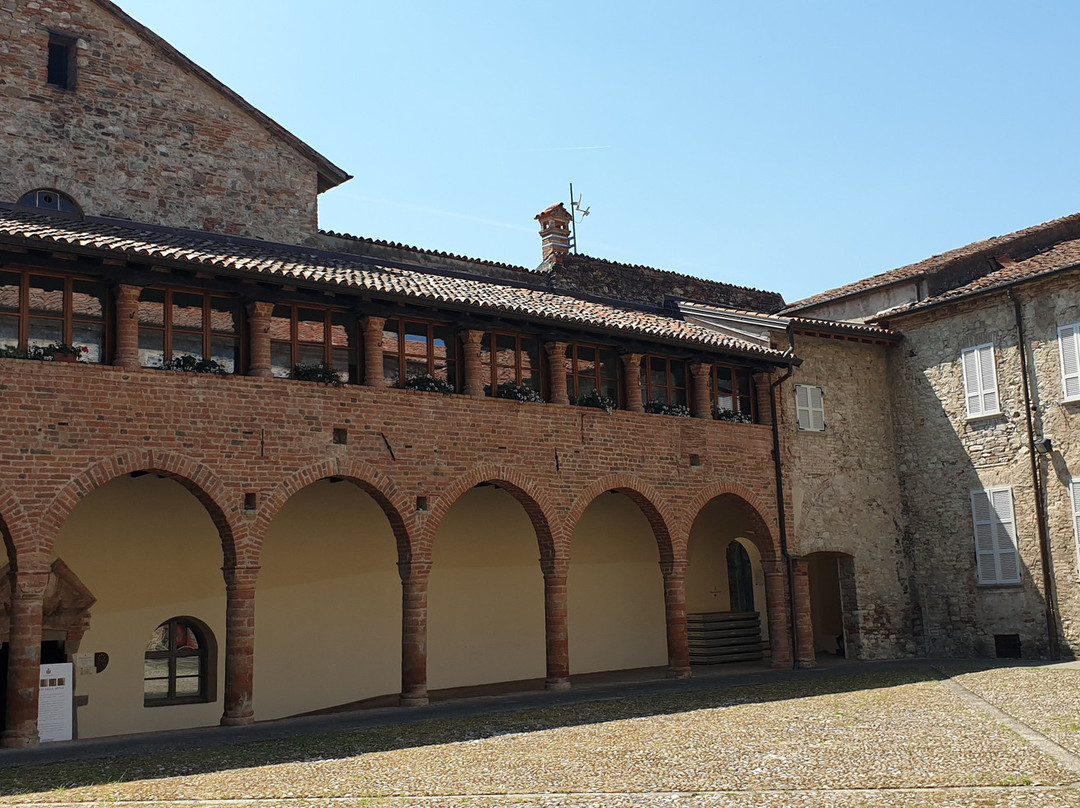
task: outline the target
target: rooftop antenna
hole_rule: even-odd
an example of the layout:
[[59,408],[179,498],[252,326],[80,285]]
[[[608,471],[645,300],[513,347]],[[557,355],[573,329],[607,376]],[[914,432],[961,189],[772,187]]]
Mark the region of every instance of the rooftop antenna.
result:
[[576,228],[577,218],[577,214],[580,213],[582,219],[588,216],[592,206],[583,209],[581,206],[581,196],[580,194],[575,202],[574,195],[573,185],[571,181],[569,186],[570,192],[570,210],[572,218],[571,223],[571,246],[575,255],[577,254]]

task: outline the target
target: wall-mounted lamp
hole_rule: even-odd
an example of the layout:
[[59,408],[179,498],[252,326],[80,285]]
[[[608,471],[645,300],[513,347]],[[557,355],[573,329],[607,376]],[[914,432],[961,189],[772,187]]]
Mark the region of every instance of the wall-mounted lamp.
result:
[[1040,437],[1035,440],[1034,445],[1035,450],[1039,455],[1047,456],[1051,454],[1053,448],[1051,439],[1044,437]]

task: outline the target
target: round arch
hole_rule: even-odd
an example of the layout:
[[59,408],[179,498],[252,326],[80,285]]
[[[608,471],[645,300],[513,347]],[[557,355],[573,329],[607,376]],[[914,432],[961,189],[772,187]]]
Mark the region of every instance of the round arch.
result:
[[28,517],[17,496],[4,483],[0,481],[0,531],[6,551],[7,561],[14,569],[18,569],[18,562],[20,554],[32,552],[37,549],[33,546],[35,534],[30,525]]
[[771,511],[763,507],[759,497],[753,492],[740,484],[724,482],[705,487],[696,494],[685,509],[682,520],[683,529],[679,531],[679,536],[688,537],[703,509],[714,500],[721,499],[731,504],[744,518],[749,526],[753,527],[753,535],[743,535],[742,538],[752,540],[760,555],[763,562],[774,562],[780,555],[774,538],[779,535],[777,523]]
[[552,564],[556,558],[564,557],[567,541],[561,530],[561,525],[547,496],[524,475],[519,472],[494,465],[482,465],[459,477],[438,499],[434,507],[428,514],[419,544],[426,558],[430,556],[438,530],[447,513],[465,493],[482,483],[491,483],[506,491],[523,507],[535,532],[542,561],[546,564]]
[[236,566],[241,559],[238,531],[229,517],[239,512],[238,503],[228,508],[220,503],[228,501],[229,490],[213,472],[203,464],[181,455],[167,452],[149,450],[144,452],[128,452],[100,461],[77,475],[62,488],[47,508],[42,520],[42,545],[39,549],[46,554],[52,553],[57,534],[78,503],[89,494],[112,480],[135,473],[155,473],[173,480],[192,494],[206,510],[220,536],[225,569]]
[[338,478],[353,484],[373,498],[388,519],[397,544],[399,563],[408,564],[416,555],[411,524],[403,515],[409,512],[407,499],[388,476],[363,461],[341,461],[332,459],[319,462],[296,472],[283,480],[259,507],[257,519],[251,531],[251,550],[257,559],[261,548],[262,542],[274,517],[291,497],[303,489],[320,480]]
[[623,494],[636,504],[650,524],[657,543],[661,564],[669,564],[678,559],[685,558],[685,547],[676,548],[672,533],[671,526],[676,524],[672,513],[659,491],[646,482],[636,479],[629,475],[613,474],[598,480],[583,490],[575,500],[566,521],[567,536],[571,536],[583,514],[596,498],[605,492],[614,491]]

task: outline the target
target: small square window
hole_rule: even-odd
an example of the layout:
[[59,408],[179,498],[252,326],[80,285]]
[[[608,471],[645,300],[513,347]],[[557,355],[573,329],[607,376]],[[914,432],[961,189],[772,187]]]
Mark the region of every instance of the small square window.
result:
[[823,387],[808,385],[795,385],[797,431],[824,432],[826,428],[824,414]]
[[75,86],[76,42],[73,38],[58,34],[50,34],[47,53],[47,80],[48,84],[64,89],[73,90]]

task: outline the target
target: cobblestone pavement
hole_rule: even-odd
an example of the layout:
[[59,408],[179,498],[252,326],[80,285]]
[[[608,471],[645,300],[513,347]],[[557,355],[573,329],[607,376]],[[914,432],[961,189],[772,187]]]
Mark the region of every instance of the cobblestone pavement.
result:
[[0,802],[7,804],[84,805],[91,803],[262,806],[362,805],[389,808],[460,805],[465,808],[641,806],[1080,806],[1080,667],[1070,665],[981,669],[915,665],[901,668],[850,666],[821,675],[746,682],[717,680],[690,690],[656,687],[628,698],[601,698],[508,712],[477,712],[312,735],[301,734],[250,743],[171,750],[151,754],[42,764],[30,761],[0,770]]

